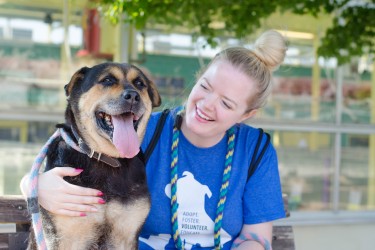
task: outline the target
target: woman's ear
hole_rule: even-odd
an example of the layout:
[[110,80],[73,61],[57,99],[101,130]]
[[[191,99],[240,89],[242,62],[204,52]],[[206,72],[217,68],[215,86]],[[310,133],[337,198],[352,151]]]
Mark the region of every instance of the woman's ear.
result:
[[258,110],[259,109],[255,109],[248,111],[243,114],[241,118],[240,122],[242,122],[256,115],[256,114]]

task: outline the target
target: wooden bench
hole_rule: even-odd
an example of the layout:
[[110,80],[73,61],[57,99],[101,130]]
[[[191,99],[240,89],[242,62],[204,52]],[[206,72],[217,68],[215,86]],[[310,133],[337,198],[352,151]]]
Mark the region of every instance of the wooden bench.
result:
[[30,225],[30,220],[28,214],[25,200],[20,196],[0,196],[0,249],[21,250],[26,249]]
[[[19,250],[26,250],[28,234],[30,227],[30,219],[28,215],[26,204],[25,200],[20,196],[0,196],[0,249]],[[273,250],[295,250],[293,231],[291,226],[274,226],[273,233],[273,242],[272,244]],[[6,232],[3,231],[6,225],[11,229]],[[289,217],[289,213],[286,206],[286,213]],[[286,199],[284,196],[285,205],[287,203],[285,199]]]

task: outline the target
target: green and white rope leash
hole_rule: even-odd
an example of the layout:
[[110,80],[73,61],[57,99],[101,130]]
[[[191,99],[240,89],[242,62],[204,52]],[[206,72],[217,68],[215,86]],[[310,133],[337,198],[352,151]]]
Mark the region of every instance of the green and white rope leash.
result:
[[[235,128],[233,127],[227,131],[228,142],[227,143],[227,151],[225,160],[225,164],[220,192],[220,197],[218,202],[214,227],[214,238],[215,250],[221,250],[220,237],[220,231],[222,227],[223,212],[225,205],[226,200],[226,196],[229,184],[229,180],[231,173],[233,156],[234,150],[235,132]],[[180,130],[175,123],[173,130],[173,138],[171,150],[171,212],[172,214],[171,219],[173,235],[173,239],[175,243],[175,246],[179,249],[184,249],[184,243],[182,241],[178,231],[178,214],[177,191],[178,167],[178,152],[179,136]],[[181,110],[176,116],[180,116]]]
[[223,212],[226,200],[226,196],[229,184],[229,179],[231,174],[232,164],[234,149],[235,131],[234,126],[227,131],[228,142],[227,140],[227,151],[225,159],[225,165],[222,180],[222,184],[220,190],[220,198],[217,207],[215,222],[214,227],[214,236],[215,250],[221,249],[220,240],[220,231],[222,227]]

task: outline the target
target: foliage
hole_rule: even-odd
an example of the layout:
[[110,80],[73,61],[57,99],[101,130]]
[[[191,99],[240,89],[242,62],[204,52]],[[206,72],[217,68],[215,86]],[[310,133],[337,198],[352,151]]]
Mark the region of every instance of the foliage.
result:
[[[203,35],[208,43],[215,46],[215,38],[229,32],[240,39],[252,33],[261,26],[261,22],[275,12],[280,11],[289,11],[302,15],[312,15],[318,18],[320,13],[334,13],[333,26],[327,30],[321,42],[318,52],[323,57],[336,57],[340,63],[348,62],[352,56],[358,56],[364,53],[374,53],[375,45],[375,0],[291,0],[270,0],[266,1],[260,0],[96,0],[105,16],[115,23],[122,21],[133,23],[139,29],[144,29],[149,22],[167,25],[169,27],[185,27],[192,30],[193,36]],[[226,24],[221,28],[214,27],[217,23]]]
[[372,2],[372,7],[364,6],[359,6],[347,8],[342,10],[339,16],[334,18],[332,27],[327,30],[325,35],[322,40],[322,44],[317,52],[326,57],[337,57],[340,63],[350,62],[351,56],[359,56],[366,53],[371,54],[375,54],[375,1]]
[[332,27],[328,28],[321,41],[321,44],[318,50],[318,54],[325,57],[336,57],[341,65],[342,64],[350,61],[352,57],[359,56],[366,54],[374,54],[375,50],[375,0],[331,0],[305,1],[302,3],[298,3],[302,1],[295,0],[288,2],[292,5],[286,7],[286,9],[290,8],[295,14],[311,14],[318,18],[321,11],[334,14],[333,23]]

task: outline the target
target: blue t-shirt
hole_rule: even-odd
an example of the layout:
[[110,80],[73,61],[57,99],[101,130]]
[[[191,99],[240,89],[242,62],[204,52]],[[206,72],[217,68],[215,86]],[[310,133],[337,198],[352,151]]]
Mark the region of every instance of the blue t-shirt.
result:
[[[285,217],[281,190],[276,151],[270,143],[257,169],[247,182],[248,169],[259,134],[259,130],[243,124],[237,124],[236,129],[236,138],[230,179],[223,216],[221,234],[221,243],[224,249],[230,249],[233,241],[239,234],[244,224],[255,224],[274,220]],[[217,144],[208,148],[197,147],[190,143],[181,132],[179,140],[178,155],[178,169],[177,192],[179,232],[182,242],[185,242],[185,249],[214,249],[214,223],[222,179],[227,148],[227,135]],[[168,116],[159,140],[146,166],[147,179],[151,198],[151,209],[139,239],[139,249],[176,249],[172,237],[170,197],[171,193],[170,182],[171,148],[174,119],[176,110],[172,110]],[[145,150],[150,141],[160,117],[160,112],[152,113],[142,145],[142,149]],[[265,143],[265,135],[260,149]]]

